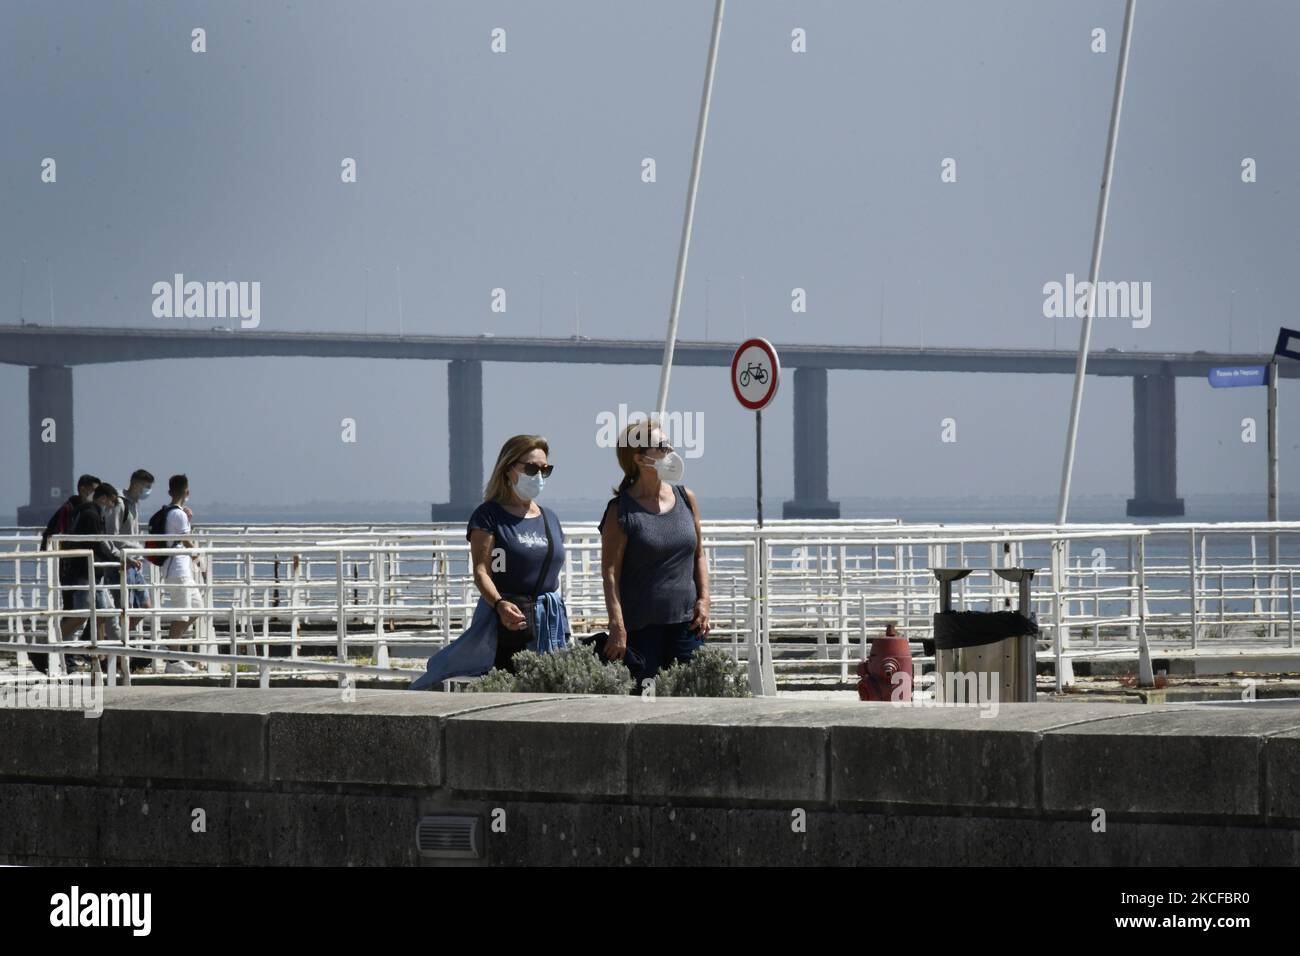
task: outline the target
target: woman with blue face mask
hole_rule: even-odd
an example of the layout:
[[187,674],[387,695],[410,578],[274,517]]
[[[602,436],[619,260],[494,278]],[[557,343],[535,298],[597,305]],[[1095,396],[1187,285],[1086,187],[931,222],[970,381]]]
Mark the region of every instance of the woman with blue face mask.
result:
[[478,676],[494,666],[513,671],[512,657],[523,649],[546,652],[565,646],[570,635],[567,611],[558,592],[559,573],[564,563],[563,531],[557,515],[537,502],[554,468],[548,461],[549,446],[543,436],[517,435],[505,441],[486,486],[484,502],[471,514],[467,529],[475,584],[481,595],[468,629],[454,642],[429,659],[427,673],[412,684],[413,689],[431,688],[450,676]]

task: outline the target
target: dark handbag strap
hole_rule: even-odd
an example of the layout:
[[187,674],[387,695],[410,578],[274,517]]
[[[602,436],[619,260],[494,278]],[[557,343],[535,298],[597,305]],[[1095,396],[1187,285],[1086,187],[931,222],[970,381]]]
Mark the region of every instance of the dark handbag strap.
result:
[[[694,525],[694,510],[686,493],[685,485],[676,485],[675,487],[688,510],[692,515],[692,522]],[[701,535],[703,529],[697,529],[697,551],[702,545]]]
[[542,586],[546,579],[553,559],[554,545],[552,534],[546,509],[539,505],[547,537],[547,553],[539,573],[538,578],[532,593],[532,597],[535,602],[541,592]]

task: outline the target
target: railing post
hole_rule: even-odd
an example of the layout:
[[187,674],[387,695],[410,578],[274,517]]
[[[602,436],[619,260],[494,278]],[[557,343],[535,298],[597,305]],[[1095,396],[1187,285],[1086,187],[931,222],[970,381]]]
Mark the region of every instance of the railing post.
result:
[[376,645],[376,663],[380,666],[389,666],[389,654],[383,631],[384,625],[384,610],[383,597],[385,589],[387,556],[386,545],[383,539],[379,539],[379,550],[373,562],[376,578],[376,593],[379,599],[376,603],[374,614],[374,621]]
[[848,663],[849,647],[851,643],[849,632],[847,604],[848,598],[842,586],[841,592],[837,598],[837,639],[839,646],[841,669],[840,676],[842,682],[848,679]]
[[860,661],[866,661],[868,656],[867,641],[867,618],[866,597],[865,593],[859,593],[859,623],[860,645]]
[[228,612],[228,629],[230,641],[230,652],[232,659],[229,666],[231,677],[230,686],[233,690],[238,687],[238,664],[236,659],[238,655],[238,648],[237,631],[238,623],[236,606],[233,602]]
[[730,595],[728,620],[732,633],[731,637],[732,643],[732,658],[739,664],[739,629],[737,619],[736,582],[734,576],[729,583]]
[[452,640],[451,635],[450,566],[450,554],[443,553],[440,565],[442,578],[443,605],[442,612],[443,622],[442,626],[444,643],[448,643]]
[[1101,611],[1100,596],[1101,582],[1100,577],[1101,571],[1094,568],[1093,577],[1094,598],[1093,605],[1093,643],[1094,647],[1100,647],[1100,631]]
[[[201,577],[204,600],[204,613],[196,628],[206,626],[207,642],[205,646],[209,655],[216,656],[218,652],[215,627],[215,608],[214,591],[215,557],[209,552],[203,566]],[[210,660],[204,663],[203,668],[207,673],[218,673],[220,666],[216,661]]]
[[770,643],[770,621],[769,606],[771,597],[767,577],[767,568],[770,562],[770,548],[765,538],[760,533],[759,538],[761,559],[758,570],[759,586],[759,605],[760,639],[763,691],[765,695],[775,696],[777,692],[772,651]]
[[1196,537],[1196,532],[1193,527],[1189,532],[1189,582],[1191,646],[1192,650],[1197,649],[1199,620],[1198,607],[1198,575]]
[[1291,649],[1296,647],[1295,620],[1294,595],[1294,569],[1289,568],[1287,572],[1288,579],[1287,584],[1288,630],[1288,645]]
[[1251,564],[1252,613],[1257,616],[1263,614],[1259,596],[1259,579],[1257,545],[1256,537],[1253,533],[1250,537]]
[[1138,556],[1139,627],[1138,636],[1139,643],[1138,652],[1138,681],[1141,686],[1154,686],[1154,676],[1151,670],[1149,646],[1146,630],[1145,569],[1145,535],[1138,538]]
[[746,553],[746,572],[748,609],[747,669],[751,692],[760,697],[763,693],[763,678],[759,630],[760,626],[758,597],[759,593],[758,571],[757,566],[761,560],[758,555],[759,541],[756,535]]
[[1137,624],[1136,591],[1137,587],[1135,561],[1135,547],[1133,537],[1126,538],[1127,556],[1126,572],[1124,577],[1125,585],[1125,591],[1129,594],[1128,605],[1128,635],[1129,641],[1136,643],[1137,637]]
[[[345,613],[345,598],[344,552],[341,548],[336,555],[336,608],[337,612],[336,637],[336,658],[339,664],[345,664],[347,657],[346,644],[346,635],[347,625]],[[351,686],[351,675],[340,671],[338,682],[339,690],[345,690]]]
[[290,621],[290,658],[295,659],[299,657],[299,641],[298,587],[301,562],[296,555],[292,555],[290,561],[289,596],[291,608]]
[[1052,562],[1051,566],[1053,611],[1053,632],[1054,676],[1057,693],[1062,693],[1064,688],[1063,659],[1063,652],[1066,641],[1064,629],[1064,607],[1062,591],[1062,574],[1064,557],[1061,539],[1052,539]]
[[1220,640],[1226,638],[1226,611],[1225,588],[1225,571],[1221,564],[1218,576],[1219,581],[1218,596],[1220,630]]
[[[92,650],[98,650],[98,628],[97,605],[98,584],[95,578],[94,558],[93,553],[87,557],[89,598],[88,602],[89,610],[89,617],[90,643]],[[90,657],[92,672],[98,672],[100,664],[98,655],[92,653]]]

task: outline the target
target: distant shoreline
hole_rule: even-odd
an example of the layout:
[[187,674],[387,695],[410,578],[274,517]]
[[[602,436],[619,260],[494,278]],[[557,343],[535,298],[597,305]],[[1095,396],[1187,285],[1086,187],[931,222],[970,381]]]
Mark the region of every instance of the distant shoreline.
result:
[[[1054,519],[1056,503],[1054,497],[944,497],[910,498],[892,497],[839,499],[843,518],[897,518],[910,522],[1050,522]],[[312,502],[290,506],[252,506],[215,502],[208,504],[196,503],[197,520],[225,523],[429,523],[429,502]],[[1130,518],[1125,514],[1127,495],[1100,495],[1080,497],[1073,502],[1069,519],[1074,522],[1129,522],[1143,524],[1171,521],[1266,521],[1266,502],[1263,494],[1220,494],[1212,495],[1185,495],[1186,515],[1173,519]],[[566,521],[597,521],[607,499],[548,499],[544,502]],[[754,500],[736,497],[716,498],[700,497],[704,516],[721,519],[742,519],[754,517]],[[780,518],[784,496],[764,500],[764,513],[767,518]]]

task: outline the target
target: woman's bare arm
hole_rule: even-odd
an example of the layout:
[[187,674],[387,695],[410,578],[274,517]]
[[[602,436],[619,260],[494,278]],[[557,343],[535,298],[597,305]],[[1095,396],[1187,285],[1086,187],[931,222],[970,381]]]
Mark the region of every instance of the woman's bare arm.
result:
[[508,626],[524,621],[523,613],[511,602],[501,600],[501,596],[491,577],[491,563],[493,550],[495,546],[495,537],[491,532],[477,528],[470,530],[470,550],[475,585],[488,603],[495,605],[498,616]]
[[607,644],[607,657],[621,659],[626,646],[626,634],[619,595],[619,584],[627,539],[626,533],[619,524],[617,518],[617,501],[611,501],[607,507],[602,528],[602,581],[609,622],[609,640]]
[[691,507],[696,533],[697,545],[695,559],[695,579],[697,587],[697,599],[693,627],[702,635],[707,635],[709,628],[709,614],[711,605],[709,576],[707,558],[703,543],[701,523],[698,502],[693,492],[688,487],[685,492]]

